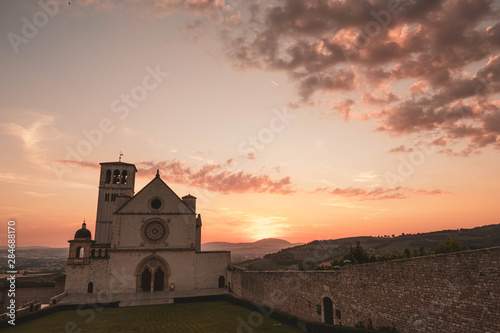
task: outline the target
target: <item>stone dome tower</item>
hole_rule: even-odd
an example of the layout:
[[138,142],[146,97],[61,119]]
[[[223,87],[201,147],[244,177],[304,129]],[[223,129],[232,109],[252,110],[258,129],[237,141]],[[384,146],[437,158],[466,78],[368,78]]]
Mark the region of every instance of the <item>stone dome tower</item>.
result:
[[86,224],[84,221],[82,224],[82,228],[76,231],[74,238],[75,240],[80,239],[91,239],[91,231],[86,228]]
[[68,263],[73,265],[78,264],[90,264],[90,256],[92,244],[91,233],[86,227],[85,220],[82,224],[82,228],[78,229],[75,233],[74,239],[68,241],[70,244],[68,259]]

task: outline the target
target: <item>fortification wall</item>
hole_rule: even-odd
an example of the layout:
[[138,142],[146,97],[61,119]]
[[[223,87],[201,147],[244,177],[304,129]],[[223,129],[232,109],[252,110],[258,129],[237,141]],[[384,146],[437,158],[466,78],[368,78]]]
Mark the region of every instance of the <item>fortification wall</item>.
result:
[[[305,321],[324,322],[326,317],[333,316],[334,324],[348,326],[361,325],[374,328],[389,327],[395,328],[400,332],[464,332],[491,333],[500,331],[500,247],[386,262],[343,267],[337,271],[298,271],[262,272],[231,270],[229,276],[233,292],[237,296],[272,309],[291,314]],[[330,309],[324,298],[329,298],[334,306]]]

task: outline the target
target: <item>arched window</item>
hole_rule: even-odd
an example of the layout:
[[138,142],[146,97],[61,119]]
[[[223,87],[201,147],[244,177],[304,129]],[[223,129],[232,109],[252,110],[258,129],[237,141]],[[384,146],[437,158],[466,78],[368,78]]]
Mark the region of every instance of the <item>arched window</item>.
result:
[[218,288],[225,288],[225,277],[221,275],[218,279]]
[[102,257],[102,249],[99,249],[98,252],[98,257]]
[[82,247],[78,247],[76,250],[76,258],[84,258],[84,248]]
[[93,282],[89,282],[88,284],[87,293],[93,293]]
[[94,258],[95,256],[95,249],[92,249],[91,252],[91,258]]
[[105,252],[104,256],[107,257],[108,257],[108,249],[106,249]]
[[151,280],[152,276],[151,275],[151,271],[147,268],[145,268],[141,275],[141,287],[142,291],[151,291]]
[[111,171],[109,168],[106,172],[106,174],[105,183],[107,184],[111,183]]
[[113,184],[119,184],[120,182],[120,171],[118,170],[114,170],[113,175]]
[[157,268],[154,275],[154,291],[163,291],[164,289],[164,273],[162,269],[161,268]]
[[126,170],[123,170],[122,173],[122,184],[127,184],[127,182],[128,174]]

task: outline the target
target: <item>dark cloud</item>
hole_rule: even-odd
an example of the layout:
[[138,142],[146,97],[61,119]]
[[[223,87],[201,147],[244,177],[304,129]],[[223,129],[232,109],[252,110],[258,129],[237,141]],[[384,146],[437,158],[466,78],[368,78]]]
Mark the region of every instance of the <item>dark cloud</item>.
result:
[[434,138],[430,143],[430,145],[437,146],[446,146],[446,145],[448,141],[447,139],[443,137],[438,137],[440,138]]
[[340,71],[332,73],[310,75],[300,83],[299,92],[300,96],[305,100],[309,99],[315,91],[320,90],[327,92],[344,91],[354,90],[354,84],[355,76],[353,72],[351,71],[340,70]]
[[[499,127],[498,112],[484,109],[484,103],[491,105],[495,94],[500,92],[500,56],[496,56],[500,48],[500,35],[499,10],[492,0],[390,1],[284,0],[277,3],[264,2],[252,2],[252,13],[248,28],[235,32],[225,31],[224,37],[229,58],[240,68],[257,68],[274,71],[285,71],[296,84],[300,103],[310,104],[312,98],[326,98],[317,92],[336,94],[355,91],[361,94],[360,103],[382,108],[358,119],[378,119],[378,129],[391,134],[406,134],[430,131],[445,139],[468,139],[472,149],[498,144]],[[373,87],[388,83],[394,85],[401,80],[415,80],[405,96],[399,96],[388,89],[382,95],[374,94]],[[488,63],[473,74],[465,73],[466,66],[473,68],[489,59]],[[457,141],[447,140],[447,145]]]
[[496,110],[485,115],[483,119],[484,125],[484,129],[488,132],[495,133],[500,135],[500,109],[496,109]]
[[[192,35],[185,38],[198,39],[215,26],[223,41],[227,57],[235,67],[242,69],[255,68],[268,71],[283,71],[296,84],[297,100],[288,102],[295,107],[330,104],[315,103],[315,99],[354,100],[348,93],[355,93],[361,96],[359,103],[379,108],[362,115],[353,116],[354,105],[338,104],[332,109],[354,119],[377,119],[377,129],[393,135],[403,135],[430,131],[436,137],[444,137],[449,145],[467,139],[472,152],[478,147],[499,146],[499,122],[494,99],[500,88],[500,12],[498,3],[491,0],[412,0],[405,1],[373,0],[346,1],[342,0],[259,0],[230,2],[221,0],[160,0],[144,2],[136,0],[118,1],[85,0],[81,5],[106,8],[126,4],[138,13],[165,16],[180,12],[192,13],[198,17],[184,29]],[[389,89],[379,92],[378,86],[397,86],[401,80],[411,81],[407,93],[399,95]]]

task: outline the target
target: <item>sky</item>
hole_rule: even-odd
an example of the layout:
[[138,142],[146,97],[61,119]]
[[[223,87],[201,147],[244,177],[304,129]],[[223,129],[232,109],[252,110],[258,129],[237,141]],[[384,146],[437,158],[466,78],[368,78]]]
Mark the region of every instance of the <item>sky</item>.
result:
[[[404,1],[283,0],[279,1],[167,0],[73,0],[0,1],[0,86],[0,218],[6,231],[9,219],[16,222],[17,246],[65,247],[85,218],[88,228],[94,232],[100,163],[121,160],[137,165],[136,193],[154,177],[158,168],[162,178],[180,197],[189,193],[197,197],[197,210],[203,218],[202,241],[250,242],[264,238],[280,238],[295,242],[368,235],[376,236],[464,228],[500,223],[500,99],[500,2],[484,0]],[[6,244],[6,232],[0,232],[0,245]]]

